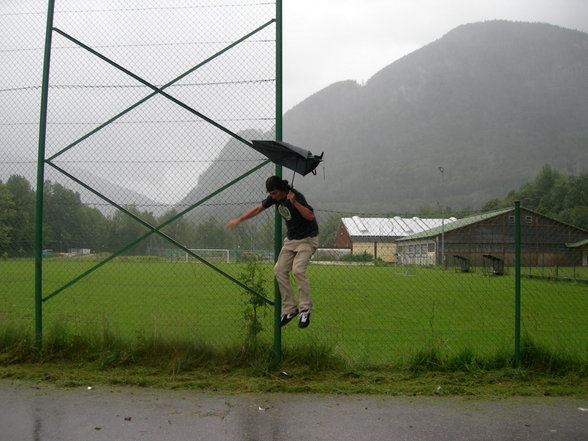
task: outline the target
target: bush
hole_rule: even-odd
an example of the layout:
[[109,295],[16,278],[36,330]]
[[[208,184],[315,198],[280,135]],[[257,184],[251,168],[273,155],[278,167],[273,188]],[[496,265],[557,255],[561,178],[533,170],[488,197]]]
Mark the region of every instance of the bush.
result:
[[351,254],[344,256],[340,257],[340,261],[359,262],[372,262],[374,259],[373,255],[366,252],[365,252],[361,254]]

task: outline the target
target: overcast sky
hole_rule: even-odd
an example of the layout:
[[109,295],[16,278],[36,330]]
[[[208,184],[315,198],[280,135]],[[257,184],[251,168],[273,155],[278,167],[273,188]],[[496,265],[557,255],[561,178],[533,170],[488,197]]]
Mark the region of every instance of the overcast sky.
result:
[[[381,69],[402,57],[438,39],[459,25],[488,20],[503,19],[515,21],[543,22],[588,32],[588,0],[342,0],[282,0],[284,41],[283,51],[284,73],[284,111],[325,87],[337,81],[347,80],[366,81]],[[47,0],[0,0],[0,13],[12,11],[46,11]],[[67,9],[71,3],[81,9],[95,9],[110,3],[105,0],[99,2],[84,0],[56,0],[61,7]],[[217,0],[173,0],[168,4],[231,4],[231,1]],[[44,28],[34,30],[41,47],[44,40]],[[11,32],[7,31],[2,38],[10,38]],[[13,21],[22,19],[17,15]]]
[[383,67],[437,39],[461,24],[498,19],[515,21],[544,22],[564,27],[588,32],[588,0],[351,0],[283,0],[284,64],[284,111],[289,109],[312,94],[337,81],[347,80],[366,81]]
[[[588,32],[588,0],[283,0],[284,36],[283,57],[284,67],[284,112],[318,91],[338,81],[353,80],[363,83],[384,67],[434,41],[460,25],[489,20],[504,19],[514,21],[543,22]],[[47,0],[0,0],[0,57],[0,87],[17,91],[0,95],[0,109],[4,110],[0,123],[0,142],[5,150],[12,145],[22,157],[27,147],[32,155],[36,153],[36,132],[25,125],[38,120],[37,99],[40,92],[33,87],[41,81],[42,60]],[[59,17],[76,36],[75,17],[83,17],[86,21],[80,26],[98,27],[100,38],[107,28],[92,19],[108,17],[122,21],[131,17],[166,18],[168,12],[187,6],[187,12],[207,15],[207,5],[227,6],[226,13],[238,11],[240,6],[251,4],[267,13],[261,21],[273,16],[273,4],[264,0],[125,0],[56,0],[60,10],[69,12]],[[174,29],[176,42],[192,41],[191,31],[198,28],[198,22],[187,19],[174,22],[185,26]],[[158,187],[183,195],[193,186],[194,179],[185,182],[183,188],[176,180],[158,177]],[[146,187],[139,182],[128,186],[158,200],[170,200],[143,191]],[[52,75],[57,71],[57,55],[74,53],[61,51],[53,55]],[[162,68],[165,80],[172,77],[165,69],[167,65],[154,63],[153,68]],[[118,11],[112,15],[84,13],[84,11]],[[224,16],[227,24],[233,24],[239,18]],[[120,22],[108,23],[115,30],[121,30]],[[132,63],[138,59],[130,57],[128,61],[131,67],[143,68]],[[191,58],[183,66],[179,71],[184,72],[186,65],[193,66]],[[198,152],[190,145],[185,145],[193,155]],[[89,68],[84,71],[93,77],[95,71]],[[97,117],[96,106],[92,106],[93,118]],[[82,130],[77,126],[67,126],[69,130]],[[62,107],[72,113],[72,105]],[[57,103],[56,92],[50,102]],[[76,101],[80,106],[85,107],[85,101]],[[59,122],[59,113],[52,117]],[[114,44],[122,43],[113,37]],[[63,40],[55,40],[64,47]],[[11,124],[5,124],[9,116]],[[133,151],[128,144],[126,150]],[[52,133],[62,133],[56,129]],[[28,98],[29,106],[23,97]]]

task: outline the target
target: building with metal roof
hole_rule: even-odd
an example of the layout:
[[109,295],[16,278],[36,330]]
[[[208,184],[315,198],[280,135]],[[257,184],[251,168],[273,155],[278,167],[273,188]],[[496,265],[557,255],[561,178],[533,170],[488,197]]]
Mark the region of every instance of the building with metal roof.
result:
[[588,237],[587,239],[572,243],[566,243],[567,248],[578,250],[578,253],[581,254],[582,258],[582,266],[588,266]]
[[[397,251],[401,262],[420,265],[449,264],[453,261],[468,262],[475,266],[494,265],[494,272],[500,271],[496,265],[514,265],[514,231],[515,223],[514,208],[507,208],[459,219],[442,227],[437,227],[408,236],[397,239]],[[584,246],[588,237],[588,231],[558,221],[528,209],[521,208],[521,266],[566,266],[587,264],[588,260],[582,253],[586,252]]]
[[402,218],[398,216],[391,218],[367,218],[354,216],[342,218],[336,234],[335,246],[339,248],[350,248],[353,255],[360,255],[366,253],[388,262],[396,262],[396,241],[401,238],[420,233],[431,229],[444,227],[458,220],[454,217],[446,219],[425,219],[417,217],[407,218]]

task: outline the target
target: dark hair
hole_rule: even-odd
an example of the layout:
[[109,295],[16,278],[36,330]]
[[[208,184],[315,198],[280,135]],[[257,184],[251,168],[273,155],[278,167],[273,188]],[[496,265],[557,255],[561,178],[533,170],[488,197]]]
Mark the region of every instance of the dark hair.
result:
[[288,191],[291,189],[289,185],[287,180],[284,180],[277,176],[270,176],[266,181],[266,186],[267,192],[269,192],[275,190],[284,191]]

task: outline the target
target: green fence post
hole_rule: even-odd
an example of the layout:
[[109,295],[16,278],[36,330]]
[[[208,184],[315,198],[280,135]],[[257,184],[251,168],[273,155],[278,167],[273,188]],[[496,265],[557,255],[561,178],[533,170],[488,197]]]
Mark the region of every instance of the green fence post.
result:
[[[276,5],[276,80],[275,137],[276,141],[282,141],[282,0],[277,0]],[[282,357],[281,328],[280,324],[281,316],[281,297],[277,281],[274,277],[274,361],[276,368],[281,363]],[[282,227],[282,223],[281,216],[276,208],[275,212],[274,231],[274,262],[276,262],[281,249]],[[282,166],[276,165],[275,170],[276,176],[282,177]]]
[[[281,317],[281,296],[277,280],[274,276],[274,363],[276,367],[280,365],[282,358],[281,325],[280,327]],[[274,228],[274,264],[277,260],[281,249],[282,221],[280,214],[276,207],[275,213]],[[276,166],[276,176],[281,176],[281,166]]]
[[521,337],[520,333],[521,317],[521,267],[520,269],[521,261],[521,233],[520,210],[520,201],[515,201],[514,204],[515,228],[514,234],[515,256],[515,338],[514,367],[520,367],[520,349]]
[[49,0],[48,5],[45,42],[40,115],[36,186],[35,230],[35,348],[39,353],[42,348],[42,259],[43,236],[42,234],[43,214],[44,170],[47,114],[50,62],[53,21],[55,0]]

